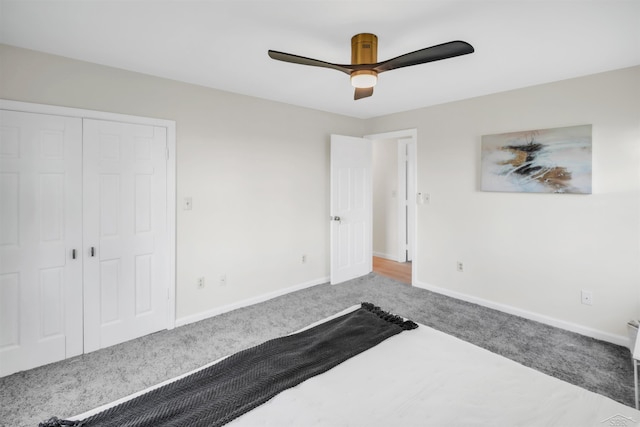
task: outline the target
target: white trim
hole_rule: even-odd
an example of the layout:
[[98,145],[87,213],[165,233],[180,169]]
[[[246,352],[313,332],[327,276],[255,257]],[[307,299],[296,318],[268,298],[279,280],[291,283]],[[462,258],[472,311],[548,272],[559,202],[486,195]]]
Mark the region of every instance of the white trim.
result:
[[407,207],[407,200],[413,197],[407,197],[408,178],[407,175],[408,169],[407,164],[408,160],[407,149],[408,142],[413,140],[410,138],[401,138],[396,140],[397,150],[397,185],[396,208],[397,217],[396,218],[396,228],[397,232],[396,237],[397,252],[396,259],[403,262],[407,260],[407,252],[408,244],[406,236],[408,228]]
[[562,329],[600,340],[623,346],[629,346],[629,338],[625,336],[612,334],[580,325],[533,312],[508,305],[499,303],[470,295],[420,282],[414,279],[414,286],[432,291],[447,296],[507,313]]
[[407,156],[408,160],[407,164],[407,168],[408,181],[407,179],[408,209],[407,222],[408,232],[407,253],[406,260],[413,262],[417,259],[416,255],[417,227],[417,202],[416,198],[417,178],[417,134],[407,144]]
[[389,139],[408,138],[412,138],[417,140],[417,128],[407,129],[401,130],[382,133],[373,134],[365,135],[364,138],[369,139]]
[[0,99],[0,109],[31,113],[92,119],[164,127],[167,131],[167,147],[169,151],[169,159],[167,163],[167,203],[168,209],[167,213],[169,246],[169,257],[170,261],[169,270],[168,310],[167,329],[173,329],[175,325],[176,303],[176,172],[176,122],[171,120],[134,116],[122,114],[42,104],[31,103]]
[[176,319],[175,326],[178,327],[210,318],[231,311],[263,302],[284,295],[297,291],[322,284],[328,283],[330,277],[323,277],[290,287],[264,294],[220,307]]
[[174,130],[173,134],[175,135],[175,121],[170,120],[129,115],[123,114],[83,109],[59,106],[44,104],[40,104],[0,99],[0,109],[33,113],[82,118],[110,121],[115,121],[125,123],[150,125],[169,128],[173,126]]
[[176,253],[177,231],[177,186],[176,182],[177,172],[177,160],[176,143],[177,139],[176,132],[176,125],[174,121],[169,121],[167,125],[167,146],[169,159],[167,161],[167,220],[169,243],[169,274],[168,305],[168,320],[167,329],[172,329],[175,327],[176,311],[176,286],[177,282],[176,267],[176,261],[177,257]]
[[380,252],[374,251],[373,254],[373,256],[377,257],[382,258],[396,262],[400,262],[396,255],[388,254]]

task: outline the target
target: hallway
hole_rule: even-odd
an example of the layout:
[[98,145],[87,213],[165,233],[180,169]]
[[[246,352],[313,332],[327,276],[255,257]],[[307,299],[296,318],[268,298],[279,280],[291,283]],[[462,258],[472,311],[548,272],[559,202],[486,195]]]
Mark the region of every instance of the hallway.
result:
[[388,277],[407,284],[411,285],[412,281],[412,266],[411,262],[400,263],[383,258],[374,256],[373,259],[373,271],[378,274]]

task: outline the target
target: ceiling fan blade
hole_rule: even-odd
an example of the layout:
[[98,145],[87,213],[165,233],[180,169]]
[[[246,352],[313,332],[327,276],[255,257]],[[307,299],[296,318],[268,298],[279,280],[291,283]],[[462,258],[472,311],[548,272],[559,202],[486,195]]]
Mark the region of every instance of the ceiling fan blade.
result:
[[320,67],[328,68],[337,70],[347,74],[350,74],[353,69],[347,65],[335,64],[323,61],[277,51],[269,50],[268,55],[273,59],[286,62],[297,64]]
[[470,44],[463,41],[454,41],[426,48],[396,57],[376,64],[373,68],[378,73],[404,67],[426,63],[454,57],[467,54],[474,53],[474,48]]
[[373,92],[373,87],[368,87],[370,88],[355,88],[354,99],[354,100],[358,100],[364,98],[372,96]]

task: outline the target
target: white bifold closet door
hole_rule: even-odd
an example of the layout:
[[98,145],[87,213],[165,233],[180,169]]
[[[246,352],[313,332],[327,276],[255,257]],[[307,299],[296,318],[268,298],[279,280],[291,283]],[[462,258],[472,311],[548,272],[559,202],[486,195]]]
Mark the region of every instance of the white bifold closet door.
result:
[[0,110],[0,376],[42,365],[83,353],[82,305],[82,262],[79,250],[82,246],[82,179],[82,119]]
[[102,348],[168,328],[169,244],[167,213],[167,129],[163,127],[0,110],[0,376],[31,368]]
[[166,128],[86,119],[83,128],[83,199],[84,249],[85,253],[84,274],[84,351],[89,352],[167,328],[167,317],[169,275],[166,185],[166,167],[167,159]]

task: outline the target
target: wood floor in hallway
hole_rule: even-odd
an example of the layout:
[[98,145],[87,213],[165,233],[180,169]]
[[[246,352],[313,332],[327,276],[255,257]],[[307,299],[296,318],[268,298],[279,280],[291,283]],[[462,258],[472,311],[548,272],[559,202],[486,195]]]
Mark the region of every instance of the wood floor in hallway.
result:
[[373,271],[378,274],[395,279],[403,283],[410,284],[412,283],[412,266],[411,262],[407,262],[401,263],[379,257],[373,256]]

